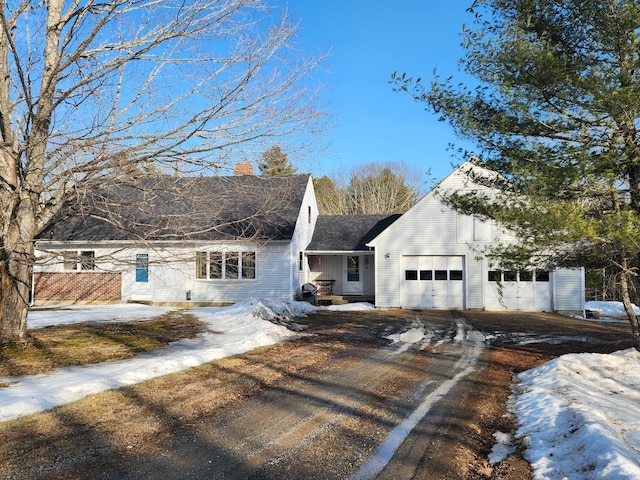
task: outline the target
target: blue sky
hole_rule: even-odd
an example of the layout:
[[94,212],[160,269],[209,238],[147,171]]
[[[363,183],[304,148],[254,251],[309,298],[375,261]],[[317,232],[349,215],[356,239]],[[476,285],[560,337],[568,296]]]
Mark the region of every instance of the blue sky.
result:
[[452,162],[458,162],[447,148],[450,142],[463,145],[447,124],[441,122],[421,104],[413,101],[409,95],[393,92],[389,80],[393,71],[404,72],[428,82],[432,79],[434,67],[444,79],[452,74],[462,78],[456,63],[463,55],[460,32],[464,23],[472,23],[472,15],[466,12],[473,0],[449,0],[445,2],[425,0],[288,0],[289,15],[299,22],[301,43],[299,47],[312,52],[329,52],[328,66],[331,86],[324,96],[332,109],[335,126],[325,138],[330,148],[311,160],[314,177],[356,165],[374,162],[400,161],[422,172],[430,171],[436,181],[452,172]]

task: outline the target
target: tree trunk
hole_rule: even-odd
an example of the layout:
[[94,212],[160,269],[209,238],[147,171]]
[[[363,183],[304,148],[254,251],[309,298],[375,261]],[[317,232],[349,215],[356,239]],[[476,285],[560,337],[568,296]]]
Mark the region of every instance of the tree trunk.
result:
[[10,219],[11,224],[7,226],[0,250],[0,344],[5,343],[25,340],[27,336],[27,317],[31,287],[31,281],[34,259],[34,247],[33,243],[34,229],[33,215],[22,216],[18,215]]
[[630,322],[632,329],[632,333],[634,341],[634,348],[640,352],[640,327],[638,317],[635,313],[633,304],[631,301],[629,290],[629,273],[625,270],[622,274],[621,279],[622,300],[624,308]]

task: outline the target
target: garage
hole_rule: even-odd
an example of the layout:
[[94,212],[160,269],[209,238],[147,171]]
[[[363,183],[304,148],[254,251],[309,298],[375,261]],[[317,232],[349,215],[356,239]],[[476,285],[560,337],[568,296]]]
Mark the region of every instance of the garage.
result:
[[519,311],[552,311],[550,273],[546,271],[494,271],[490,270],[487,275],[485,287],[485,305],[487,310],[496,311],[500,310]]
[[464,256],[443,256],[407,255],[402,257],[401,266],[401,296],[403,308],[464,309]]

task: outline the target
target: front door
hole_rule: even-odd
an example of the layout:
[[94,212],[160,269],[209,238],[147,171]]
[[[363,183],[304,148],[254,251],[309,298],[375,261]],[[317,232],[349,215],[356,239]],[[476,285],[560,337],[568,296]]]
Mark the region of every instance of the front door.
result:
[[152,288],[149,267],[149,255],[146,253],[136,254],[135,263],[135,270],[131,285],[131,300],[135,300],[142,301],[147,300],[152,300]]
[[344,295],[363,295],[363,287],[361,267],[361,256],[345,256],[346,268],[346,276],[344,286]]

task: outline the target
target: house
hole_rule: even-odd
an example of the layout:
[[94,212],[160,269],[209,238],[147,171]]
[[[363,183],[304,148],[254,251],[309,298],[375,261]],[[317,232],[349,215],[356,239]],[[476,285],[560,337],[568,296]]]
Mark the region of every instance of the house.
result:
[[467,170],[474,169],[473,175],[494,175],[469,161],[457,169],[397,220],[367,244],[375,253],[375,302],[378,307],[457,309],[543,311],[556,311],[566,313],[582,313],[584,309],[584,269],[561,269],[554,271],[500,271],[481,254],[483,249],[498,242],[513,242],[518,240],[493,222],[462,214],[445,205],[440,196],[453,192],[485,188],[471,182]]
[[310,175],[294,175],[277,177],[243,175],[214,177],[178,178],[167,176],[141,179],[130,185],[117,185],[87,193],[75,204],[70,205],[39,234],[36,243],[38,259],[34,273],[33,296],[35,303],[144,301],[157,303],[228,304],[250,297],[264,297],[289,300],[294,298],[303,283],[302,253],[311,240],[318,214],[312,182]]
[[313,237],[305,252],[306,257],[307,281],[316,284],[319,288],[319,295],[359,296],[374,301],[375,287],[375,252],[366,245],[399,218],[399,214],[392,215],[363,215],[343,216],[335,215],[318,217]]
[[60,218],[44,229],[37,240],[38,262],[34,276],[34,302],[146,301],[155,303],[226,304],[254,296],[287,300],[300,298],[302,284],[309,282],[319,287],[319,295],[351,297],[374,302],[378,307],[583,312],[584,306],[584,269],[562,269],[554,271],[501,271],[482,256],[482,249],[498,242],[512,242],[517,240],[494,223],[456,212],[440,199],[445,192],[482,188],[470,182],[466,170],[477,166],[467,161],[403,215],[319,216],[310,175],[209,177],[187,178],[162,177],[142,180],[134,186],[118,186],[83,196],[82,201],[68,207]]

